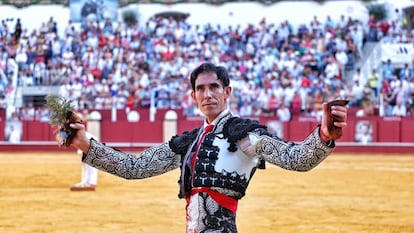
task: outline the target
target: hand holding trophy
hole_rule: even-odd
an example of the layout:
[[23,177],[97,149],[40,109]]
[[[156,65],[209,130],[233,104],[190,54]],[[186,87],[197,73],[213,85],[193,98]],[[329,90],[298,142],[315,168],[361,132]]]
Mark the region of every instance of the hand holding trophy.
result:
[[[331,136],[334,140],[338,139],[338,138],[342,137],[342,128],[338,127],[334,125],[334,122],[338,121],[338,118],[329,113],[329,114],[328,123],[328,129]],[[346,106],[349,102],[349,100],[335,100],[328,102],[328,104],[329,112],[331,112],[331,107],[336,105],[341,106]]]
[[74,111],[71,100],[68,100],[60,96],[56,95],[49,95],[45,97],[46,102],[46,106],[49,107],[51,113],[49,122],[52,126],[57,128],[55,132],[56,136],[56,140],[59,147],[70,147],[72,140],[76,134],[77,130],[70,127],[69,125],[72,123],[81,123],[82,121],[81,117],[78,113]]

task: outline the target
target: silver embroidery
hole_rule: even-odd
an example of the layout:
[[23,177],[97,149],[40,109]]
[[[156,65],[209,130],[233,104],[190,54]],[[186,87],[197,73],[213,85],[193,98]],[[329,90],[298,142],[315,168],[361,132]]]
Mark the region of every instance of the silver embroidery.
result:
[[140,153],[138,156],[119,151],[109,147],[104,146],[103,144],[94,140],[91,140],[91,145],[87,155],[84,159],[84,162],[99,169],[126,179],[140,179],[159,175],[172,170],[178,168],[180,164],[180,155],[173,153],[169,147],[168,143],[164,143],[160,145],[152,147]]
[[256,154],[260,157],[264,158],[267,162],[274,164],[285,169],[299,171],[308,171],[315,167],[327,157],[334,150],[326,145],[320,140],[318,128],[313,133],[308,136],[303,142],[298,144],[294,143],[289,143],[263,135],[258,137],[260,138],[255,147]]

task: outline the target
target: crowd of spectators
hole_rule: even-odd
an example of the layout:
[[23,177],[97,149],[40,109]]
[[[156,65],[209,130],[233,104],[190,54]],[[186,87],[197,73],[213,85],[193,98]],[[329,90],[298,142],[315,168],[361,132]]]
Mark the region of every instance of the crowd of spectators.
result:
[[[229,104],[232,111],[243,116],[275,116],[287,122],[294,115],[319,116],[322,102],[336,98],[351,99],[350,107],[362,107],[366,101],[374,103],[377,107],[385,101],[391,107],[404,105],[407,116],[413,107],[414,84],[411,64],[407,65],[408,71],[400,72],[384,65],[382,75],[375,70],[366,78],[358,71],[349,83],[345,78],[345,72],[355,69],[355,62],[363,57],[364,41],[384,39],[389,43],[406,41],[413,42],[411,33],[397,20],[386,20],[377,23],[372,16],[367,26],[357,19],[343,16],[334,21],[330,16],[320,20],[317,16],[294,29],[287,19],[278,25],[268,23],[265,17],[259,22],[243,26],[220,27],[207,22],[203,25],[190,25],[184,20],[177,21],[171,18],[152,17],[147,22],[130,25],[122,22],[113,22],[108,19],[103,22],[91,22],[86,19],[78,26],[70,21],[65,25],[58,25],[52,17],[30,33],[18,19],[14,28],[4,21],[0,27],[0,104],[2,108],[12,101],[6,101],[17,86],[59,85],[59,95],[72,99],[76,109],[123,109],[129,111],[153,106],[158,109],[177,109],[185,115],[195,115],[200,114],[190,96],[189,73],[201,61],[209,61],[226,67],[232,78],[233,94]],[[21,119],[47,119],[48,111],[45,107],[28,104],[19,109]],[[379,74],[384,76],[384,83],[379,83]],[[395,114],[387,110],[384,114]],[[64,35],[60,38],[61,29]]]

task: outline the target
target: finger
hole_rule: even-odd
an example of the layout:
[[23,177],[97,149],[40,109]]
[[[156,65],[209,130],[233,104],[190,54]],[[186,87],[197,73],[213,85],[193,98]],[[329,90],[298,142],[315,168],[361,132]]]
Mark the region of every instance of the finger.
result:
[[346,112],[347,111],[347,107],[341,106],[332,106],[331,109],[331,111],[344,112]]
[[334,106],[333,106],[331,110],[331,114],[338,117],[342,117],[341,118],[346,116],[347,115],[347,111],[346,107]]
[[329,107],[327,103],[324,103],[322,104],[323,110],[326,114],[327,113],[329,112]]
[[71,128],[76,129],[83,129],[84,127],[84,125],[80,123],[71,123],[70,126]]
[[334,124],[336,127],[345,128],[347,125],[347,123],[345,122],[334,122]]
[[337,119],[341,119],[345,117],[346,115],[346,113],[341,111],[333,110],[331,113],[333,117],[335,117]]

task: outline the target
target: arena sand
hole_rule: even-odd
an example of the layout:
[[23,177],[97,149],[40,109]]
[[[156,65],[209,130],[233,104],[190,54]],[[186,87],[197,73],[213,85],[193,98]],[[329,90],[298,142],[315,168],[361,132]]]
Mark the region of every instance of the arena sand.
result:
[[[267,164],[267,170],[258,170],[249,187],[246,197],[239,202],[238,225],[240,233],[265,233],[269,232],[290,233],[310,233],[341,232],[410,233],[414,232],[414,156],[402,155],[333,154],[318,167],[309,172],[302,173],[287,171]],[[185,229],[185,201],[177,199],[179,170],[175,170],[162,176],[141,180],[126,180],[100,172],[96,192],[70,192],[69,186],[80,181],[80,157],[73,151],[65,149],[64,153],[37,152],[27,153],[0,153],[0,232],[5,233],[124,233],[135,232],[182,233]]]

